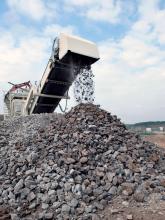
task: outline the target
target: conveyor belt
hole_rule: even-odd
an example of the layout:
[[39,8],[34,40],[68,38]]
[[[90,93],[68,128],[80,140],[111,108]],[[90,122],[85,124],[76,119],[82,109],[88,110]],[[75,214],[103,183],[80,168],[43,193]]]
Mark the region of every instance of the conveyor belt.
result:
[[[72,53],[69,51],[63,59],[59,61],[55,61],[54,66],[49,73],[40,92],[41,95],[36,96],[35,106],[33,107],[32,114],[41,113],[49,113],[53,112],[58,105],[61,100],[66,94],[66,93],[73,82],[75,78],[74,75],[74,67],[77,65],[90,65],[97,60],[90,57],[80,55]],[[53,96],[57,96],[57,98],[53,97]],[[52,97],[48,97],[48,96],[52,96]]]
[[[73,81],[72,76],[71,78],[72,72],[71,67],[63,65],[56,62],[55,65],[55,66],[51,71],[49,75],[41,92],[43,94],[49,95],[64,96],[67,91],[72,83]],[[53,112],[58,105],[61,99],[62,98],[55,98],[43,97],[39,96],[36,105],[33,111],[33,114],[38,113],[43,113],[47,112],[48,113]]]

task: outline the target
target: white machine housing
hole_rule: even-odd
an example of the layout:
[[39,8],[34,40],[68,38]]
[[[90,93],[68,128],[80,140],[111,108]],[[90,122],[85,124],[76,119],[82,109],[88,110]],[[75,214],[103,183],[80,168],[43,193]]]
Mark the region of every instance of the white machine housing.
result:
[[83,55],[85,56],[94,58],[98,60],[99,58],[99,52],[97,47],[95,43],[92,42],[79,37],[66,34],[62,33],[59,36],[59,57],[60,61],[70,50],[73,53],[80,54],[78,55]]

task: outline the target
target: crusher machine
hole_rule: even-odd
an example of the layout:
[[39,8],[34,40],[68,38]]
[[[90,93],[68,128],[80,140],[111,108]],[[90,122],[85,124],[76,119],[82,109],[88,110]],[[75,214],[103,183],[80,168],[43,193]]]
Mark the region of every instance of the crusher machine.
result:
[[75,79],[77,74],[79,74],[81,68],[88,66],[90,66],[99,59],[99,53],[96,44],[90,41],[77,37],[62,33],[54,40],[52,49],[52,53],[44,72],[42,77],[38,86],[33,86],[28,83],[28,88],[23,88],[25,84],[18,84],[20,87],[16,85],[15,90],[11,89],[5,96],[4,101],[6,105],[8,112],[8,116],[24,115],[28,115],[40,113],[52,113],[56,108],[61,100],[62,99],[68,99],[68,91],[70,87]]

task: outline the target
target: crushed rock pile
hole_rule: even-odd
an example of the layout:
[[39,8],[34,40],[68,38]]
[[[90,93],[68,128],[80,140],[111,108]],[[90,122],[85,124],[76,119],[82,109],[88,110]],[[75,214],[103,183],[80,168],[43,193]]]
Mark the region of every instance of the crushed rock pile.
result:
[[163,149],[159,149],[153,144],[144,141],[137,135],[128,131],[118,118],[92,104],[80,104],[64,115],[52,114],[47,114],[35,115],[22,118],[17,118],[10,121],[1,122],[0,127],[0,204],[9,208],[12,220],[22,219],[100,219],[98,213],[102,210],[117,196],[121,196],[124,200],[142,202],[147,201],[148,197],[151,193],[160,193],[163,195],[165,191],[165,153]]

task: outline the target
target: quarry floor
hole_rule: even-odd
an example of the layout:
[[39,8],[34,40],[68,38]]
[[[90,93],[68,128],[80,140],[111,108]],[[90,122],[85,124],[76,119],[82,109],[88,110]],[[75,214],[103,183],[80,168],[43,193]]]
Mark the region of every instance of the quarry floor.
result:
[[110,220],[165,220],[165,201],[161,201],[156,199],[154,194],[149,202],[150,203],[144,204],[130,204],[132,203],[126,204],[121,204],[119,198],[110,205],[104,212],[104,217],[101,219]]
[[161,147],[165,148],[165,134],[150,134],[152,135],[148,135],[144,136],[144,139],[148,141],[156,144]]

